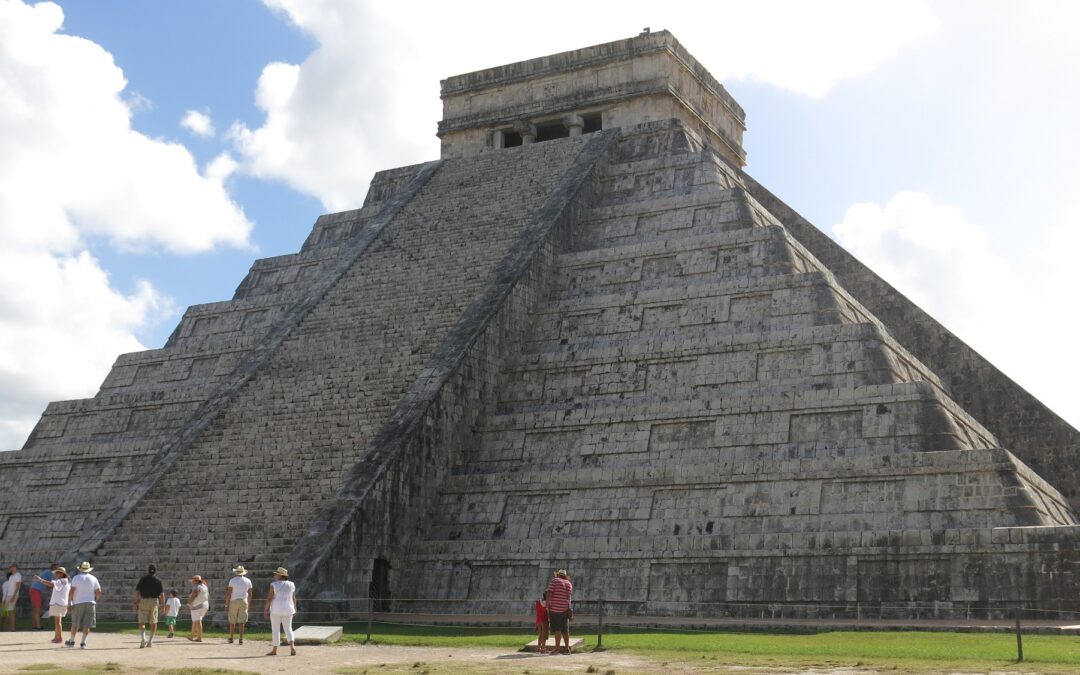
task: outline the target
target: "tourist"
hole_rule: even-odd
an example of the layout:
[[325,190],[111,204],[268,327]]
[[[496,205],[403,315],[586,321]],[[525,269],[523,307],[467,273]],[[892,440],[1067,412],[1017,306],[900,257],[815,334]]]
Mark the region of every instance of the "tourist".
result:
[[569,622],[572,618],[572,596],[573,588],[565,569],[559,569],[555,573],[547,588],[548,606],[551,630],[554,635],[554,652],[560,652],[560,637],[566,650],[561,653],[571,654],[569,631]]
[[166,611],[165,622],[168,629],[168,638],[173,638],[175,634],[175,628],[177,620],[181,607],[181,600],[179,599],[177,589],[171,589],[169,598],[166,602]]
[[203,634],[203,628],[202,621],[209,609],[209,591],[208,586],[199,574],[191,577],[192,590],[188,600],[189,607],[192,619],[192,631],[187,640],[195,642],[202,642]]
[[[139,626],[140,648],[151,647],[153,639],[156,635],[159,614],[159,610],[164,608],[165,601],[163,584],[156,576],[156,566],[151,564],[146,575],[139,580],[136,587],[133,608],[137,613],[137,619]],[[149,638],[146,637],[146,628],[149,624],[150,632]]]
[[549,618],[547,604],[547,592],[545,591],[540,598],[535,601],[534,608],[534,616],[535,628],[537,632],[537,651],[540,653],[546,653],[547,649],[546,644],[549,632]]
[[35,581],[31,586],[29,592],[29,597],[32,609],[31,620],[33,629],[38,630],[42,629],[41,620],[42,608],[44,604],[44,597],[46,592],[48,592],[50,587],[45,583],[53,578],[53,573],[60,565],[55,562],[51,564],[49,569],[44,571],[39,575],[35,575]]
[[22,581],[22,577],[18,570],[17,565],[11,564],[8,569],[6,579],[2,586],[2,593],[3,607],[6,614],[6,630],[11,631],[15,631],[15,610]]
[[36,582],[41,583],[43,587],[52,588],[51,593],[48,612],[54,621],[55,634],[52,643],[59,644],[63,643],[62,633],[63,635],[62,621],[68,612],[70,584],[65,568],[54,563],[49,572],[49,579],[39,575],[35,576]]
[[89,572],[93,570],[88,561],[83,561],[78,568],[78,573],[70,582],[69,600],[72,622],[70,638],[65,644],[69,647],[74,647],[76,634],[81,630],[82,636],[80,648],[85,649],[87,640],[91,629],[96,626],[96,604],[103,595],[102,588],[97,578]]
[[252,598],[252,582],[246,578],[247,572],[243,565],[239,565],[231,571],[235,574],[228,584],[225,595],[225,603],[229,626],[229,634],[228,643],[233,643],[234,628],[239,630],[239,644],[243,644],[245,626]]
[[290,649],[290,655],[296,655],[292,625],[293,615],[298,611],[295,596],[295,585],[288,580],[288,570],[279,566],[273,575],[274,580],[270,585],[264,608],[264,616],[269,617],[272,636],[272,650],[266,655],[277,655],[277,650],[280,643],[280,632],[283,626]]

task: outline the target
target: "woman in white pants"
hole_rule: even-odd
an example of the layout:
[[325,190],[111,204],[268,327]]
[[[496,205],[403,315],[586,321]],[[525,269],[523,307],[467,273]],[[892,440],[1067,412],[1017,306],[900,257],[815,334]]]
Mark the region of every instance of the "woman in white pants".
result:
[[192,590],[188,600],[192,621],[192,632],[188,639],[194,642],[203,642],[203,620],[209,609],[209,593],[208,586],[199,574],[191,578]]
[[280,630],[284,628],[287,642],[290,647],[290,655],[296,655],[292,623],[293,616],[297,611],[295,595],[295,585],[288,580],[288,571],[280,566],[274,573],[264,608],[264,616],[269,616],[272,638],[272,650],[266,655],[277,655],[277,649],[280,643]]

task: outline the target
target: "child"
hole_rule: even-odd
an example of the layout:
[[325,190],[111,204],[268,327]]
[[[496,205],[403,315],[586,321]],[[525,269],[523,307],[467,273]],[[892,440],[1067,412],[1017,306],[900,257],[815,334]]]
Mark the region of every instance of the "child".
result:
[[170,597],[166,602],[166,612],[165,623],[168,629],[168,638],[174,637],[177,619],[181,606],[181,602],[179,598],[177,589],[170,589]]
[[62,621],[68,612],[70,583],[65,567],[59,566],[53,571],[53,576],[51,580],[35,575],[37,581],[52,589],[49,606],[49,616],[53,617],[54,621],[55,634],[51,642],[55,644],[63,644],[63,634]]
[[538,653],[546,653],[547,649],[546,646],[549,630],[549,621],[548,612],[546,604],[547,596],[546,590],[540,599],[537,599],[534,606],[535,620],[535,627],[538,635],[537,644],[537,649]]

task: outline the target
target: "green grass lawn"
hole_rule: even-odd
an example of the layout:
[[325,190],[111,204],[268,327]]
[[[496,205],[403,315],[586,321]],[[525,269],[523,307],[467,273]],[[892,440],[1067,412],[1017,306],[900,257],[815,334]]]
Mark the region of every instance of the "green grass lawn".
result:
[[[602,644],[608,651],[630,653],[660,662],[699,660],[764,666],[822,664],[897,667],[903,670],[1000,669],[1016,662],[1015,635],[1007,633],[879,632],[830,632],[814,634],[775,634],[635,629],[606,630]],[[519,649],[534,636],[525,628],[519,630],[503,627],[417,626],[375,622],[372,637],[374,644],[437,647],[489,647],[511,651]],[[1024,635],[1025,669],[1042,672],[1080,672],[1080,636]],[[367,622],[344,623],[344,642],[364,643],[367,635]],[[133,624],[100,622],[98,632],[137,634]],[[261,624],[245,636],[252,641],[269,641],[270,635]],[[596,634],[582,633],[587,651],[596,647]],[[206,637],[227,638],[227,633],[207,626]],[[191,623],[181,622],[177,639],[187,635]]]

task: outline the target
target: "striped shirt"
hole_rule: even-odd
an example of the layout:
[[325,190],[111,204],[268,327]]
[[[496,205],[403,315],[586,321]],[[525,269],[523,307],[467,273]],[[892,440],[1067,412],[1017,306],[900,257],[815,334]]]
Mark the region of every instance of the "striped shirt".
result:
[[549,594],[548,603],[548,609],[552,612],[560,613],[569,611],[572,599],[573,586],[569,580],[559,577],[553,577],[550,582],[547,590]]

